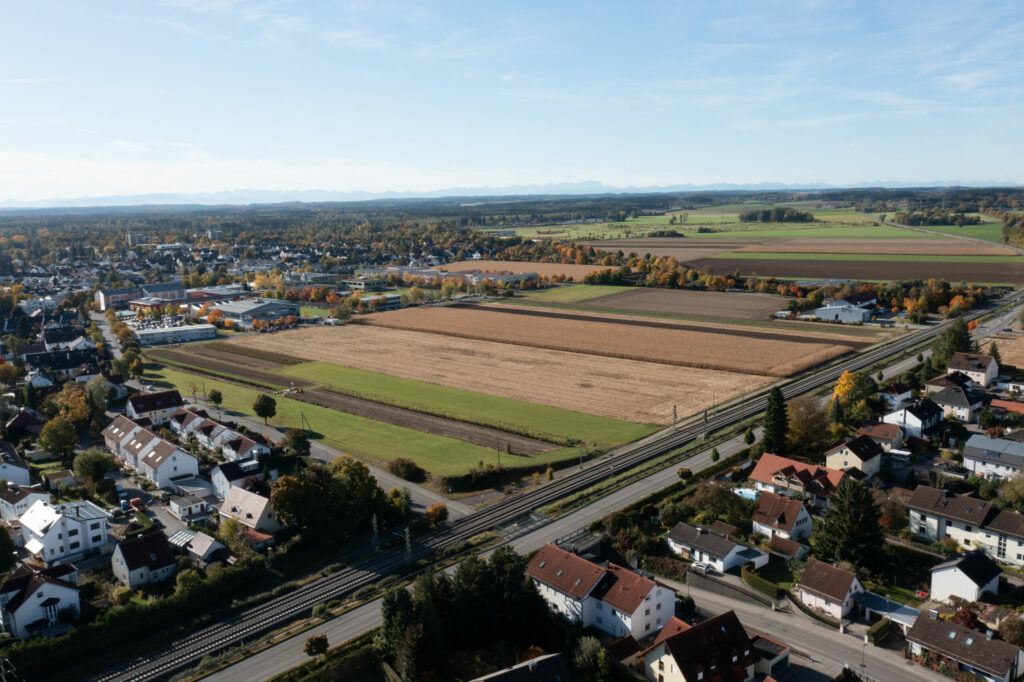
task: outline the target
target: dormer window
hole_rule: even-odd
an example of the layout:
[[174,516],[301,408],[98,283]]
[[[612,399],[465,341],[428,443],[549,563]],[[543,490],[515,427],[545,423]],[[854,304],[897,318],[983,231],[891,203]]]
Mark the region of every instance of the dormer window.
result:
[[564,571],[563,569],[559,569],[556,574],[556,577],[560,577],[563,575]]
[[538,568],[542,568],[541,569],[545,567],[547,562],[546,561],[542,561],[538,566]]

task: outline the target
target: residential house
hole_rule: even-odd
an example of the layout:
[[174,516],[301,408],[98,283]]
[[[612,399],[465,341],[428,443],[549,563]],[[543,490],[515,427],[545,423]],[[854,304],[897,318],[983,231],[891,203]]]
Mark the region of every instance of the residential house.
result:
[[131,419],[144,418],[149,418],[153,424],[158,426],[163,424],[179,409],[183,407],[184,403],[180,394],[176,389],[158,392],[138,394],[129,397],[125,409],[125,415]]
[[972,673],[992,682],[1010,682],[1017,679],[1024,670],[1024,651],[1014,645],[1004,641],[990,638],[984,634],[950,621],[922,617],[917,620],[906,636],[911,654],[921,662],[948,666],[954,670]]
[[48,564],[61,563],[104,549],[108,544],[107,531],[108,514],[92,502],[84,501],[56,504],[39,500],[19,518],[26,551]]
[[57,470],[51,470],[40,473],[40,478],[44,486],[51,491],[57,491],[62,486],[71,486],[76,484],[77,480],[73,472],[67,469],[59,469]]
[[148,428],[142,427],[126,418],[118,417],[103,431],[104,439],[110,451],[128,466],[151,481],[159,488],[172,488],[176,479],[198,475],[198,461],[194,456],[162,438]]
[[119,459],[125,460],[124,449],[131,440],[131,437],[145,428],[142,424],[119,414],[102,432],[105,444],[109,452]]
[[729,611],[671,635],[643,652],[644,673],[648,680],[655,682],[710,682],[717,680],[737,682],[755,679],[755,665],[758,658],[749,637],[733,611]]
[[975,383],[984,388],[990,386],[998,377],[999,369],[998,364],[993,357],[986,355],[959,352],[955,352],[949,362],[948,373],[957,372],[963,373]]
[[867,436],[879,444],[886,453],[896,450],[902,450],[904,444],[903,429],[895,424],[882,424],[870,424],[860,427],[857,432],[857,436]]
[[769,558],[767,554],[732,541],[725,536],[713,532],[705,528],[693,526],[680,521],[666,534],[666,543],[672,551],[690,561],[707,563],[723,573],[752,561],[757,568],[766,564]]
[[84,363],[94,363],[98,361],[98,356],[95,348],[81,348],[73,350],[63,350],[32,352],[23,354],[25,364],[32,368],[46,371],[53,375],[64,378],[72,378],[74,371]]
[[931,580],[930,599],[939,602],[946,602],[953,598],[957,598],[971,602],[981,601],[985,593],[998,594],[999,580],[1002,570],[998,565],[982,551],[974,551],[959,555],[952,559],[933,566],[931,570]]
[[224,545],[208,534],[191,530],[182,530],[171,536],[167,542],[178,552],[183,553],[199,566],[203,567],[218,561],[225,561],[231,556],[230,552]]
[[812,529],[812,518],[801,501],[765,492],[759,496],[755,510],[752,517],[753,531],[769,538],[777,537],[797,541],[809,537]]
[[5,426],[7,437],[16,441],[26,436],[34,436],[39,434],[46,422],[46,418],[36,410],[26,407],[20,407],[18,413],[9,419]]
[[0,491],[0,519],[7,521],[16,521],[37,501],[49,502],[50,494],[39,484],[31,486],[9,485],[6,490]]
[[984,395],[971,390],[958,387],[948,387],[931,395],[930,398],[942,411],[944,418],[953,418],[965,423],[975,422],[978,412],[982,409]]
[[893,382],[880,389],[878,393],[878,397],[885,402],[889,410],[896,410],[912,400],[913,390],[907,385],[900,382]]
[[946,375],[939,376],[925,382],[925,396],[928,397],[946,388],[957,387],[966,390],[974,388],[974,382],[965,374],[961,372],[952,372]]
[[963,455],[963,465],[972,475],[994,480],[1004,480],[1012,478],[1024,467],[1024,442],[1000,438],[994,438],[974,433],[964,444]]
[[855,603],[854,595],[864,591],[863,586],[854,573],[810,557],[796,589],[801,604],[821,612],[836,620],[840,620],[849,614]]
[[765,453],[761,456],[749,477],[753,482],[756,490],[791,497],[801,497],[808,501],[812,506],[825,507],[831,494],[838,488],[846,474],[842,471],[806,463],[769,453]]
[[240,486],[248,477],[262,477],[262,470],[259,460],[246,460],[220,463],[212,470],[210,476],[213,486],[215,496],[219,499],[224,499],[232,486]]
[[0,479],[6,480],[10,484],[25,486],[31,485],[31,477],[29,467],[17,452],[13,444],[4,440],[0,440]]
[[994,415],[1001,419],[1005,419],[1009,415],[1024,415],[1024,402],[992,398],[989,402],[989,408]]
[[786,562],[802,559],[808,552],[809,548],[805,545],[793,540],[787,539],[779,535],[776,535],[771,538],[769,545],[771,553],[779,557]]
[[178,409],[168,420],[169,428],[180,437],[187,439],[190,435],[194,435],[197,443],[201,446],[214,451],[219,450],[228,462],[258,458],[271,452],[270,447],[208,418],[205,411],[192,411],[185,409]]
[[917,487],[907,504],[909,530],[919,539],[926,542],[937,542],[950,538],[963,548],[979,548],[996,561],[1017,566],[1024,566],[1024,515],[997,507],[991,503],[969,495],[950,495],[944,491],[922,485]]
[[942,409],[929,399],[925,398],[912,405],[906,406],[883,416],[882,421],[885,423],[899,425],[907,436],[921,438],[941,422],[943,414]]
[[161,532],[152,532],[118,543],[113,553],[111,564],[114,576],[121,582],[134,590],[141,586],[166,580],[174,575],[177,563],[171,551],[166,535]]
[[631,570],[611,563],[599,565],[548,543],[541,548],[527,565],[526,574],[534,581],[540,594],[553,610],[572,622],[580,622],[584,627],[593,626],[614,637],[629,635],[638,640],[655,633],[674,615],[675,597],[673,590]]
[[186,523],[206,516],[210,509],[209,505],[202,499],[194,495],[189,495],[185,496],[174,496],[169,499],[169,510],[171,514]]
[[769,682],[777,675],[784,673],[790,664],[790,648],[780,642],[760,634],[755,634],[751,639],[751,643],[757,658],[755,662],[755,673],[760,680],[763,674],[765,680]]
[[80,610],[79,593],[77,585],[77,568],[70,564],[39,569],[24,563],[0,584],[0,623],[4,630],[21,639],[26,639],[57,624],[61,613],[66,610],[71,610],[77,615]]
[[273,535],[285,527],[277,519],[268,499],[258,494],[233,486],[229,490],[219,511],[222,517],[234,519],[248,528]]
[[480,677],[475,678],[469,682],[574,682],[576,678],[568,659],[562,653],[554,653],[536,657],[514,666]]
[[863,474],[864,478],[870,479],[879,473],[884,452],[883,448],[870,437],[860,435],[825,452],[826,464],[829,468],[844,471],[856,470]]

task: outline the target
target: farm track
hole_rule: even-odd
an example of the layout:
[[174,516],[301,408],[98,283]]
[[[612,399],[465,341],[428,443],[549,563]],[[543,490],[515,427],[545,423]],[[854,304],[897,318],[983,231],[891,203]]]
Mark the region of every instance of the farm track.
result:
[[556,449],[560,446],[497,429],[462,422],[346,395],[325,389],[311,389],[293,394],[292,398],[324,407],[394,425],[461,440],[504,452],[507,443],[510,453],[527,457]]
[[[583,313],[560,312],[506,307],[487,307],[487,311],[497,311],[505,314],[588,322],[598,322],[622,325],[634,328],[644,328],[687,331],[716,334],[732,337],[740,335],[746,338],[780,341],[788,343],[825,343],[847,346],[854,349],[870,345],[870,341],[836,338],[826,339],[802,336],[791,333],[775,332],[765,332],[753,330],[740,332],[732,329],[720,329],[697,323],[675,322],[663,322],[642,318],[631,319]],[[474,305],[456,304],[448,307],[459,309],[475,309]],[[612,297],[623,295],[615,293]],[[587,305],[594,305],[591,300]]]
[[[254,360],[245,356],[238,356],[238,360],[227,361],[187,351],[177,350],[156,349],[147,350],[147,354],[158,359],[162,359],[187,365],[200,369],[251,380],[259,383],[282,387],[293,385],[297,387],[304,387],[313,386],[312,382],[282,375],[253,367],[244,362]],[[255,361],[265,365],[270,364],[265,361]]]
[[[129,661],[125,665],[90,678],[96,682],[166,679],[177,671],[196,664],[203,656],[216,653],[251,639],[309,614],[312,607],[328,600],[345,596],[392,573],[404,573],[407,565],[401,549],[393,549],[365,561],[309,583],[293,592],[237,614],[150,654]],[[537,508],[590,486],[619,471],[635,466],[717,430],[754,416],[764,410],[766,395],[759,395],[712,415],[708,420],[616,449],[608,455],[609,466],[604,466],[605,460],[566,476],[501,501],[477,513],[458,520],[418,540],[413,546],[412,561],[465,541],[478,534],[510,523]],[[843,371],[858,371],[931,339],[952,323],[948,322],[906,336],[789,383],[781,389],[785,398],[790,399],[836,381]],[[1024,291],[1018,291],[1005,298],[1003,302],[1019,301]],[[546,522],[542,519],[532,526],[519,528],[513,535],[531,530]],[[976,311],[964,317],[968,321],[982,316],[987,311]]]
[[1024,263],[970,263],[911,261],[895,261],[873,262],[870,254],[865,254],[864,260],[845,261],[839,260],[828,260],[827,254],[816,260],[707,258],[690,262],[689,266],[702,270],[707,269],[720,275],[736,271],[745,276],[755,275],[805,279],[842,279],[891,281],[916,279],[925,280],[940,276],[948,282],[1016,283],[1024,281]]

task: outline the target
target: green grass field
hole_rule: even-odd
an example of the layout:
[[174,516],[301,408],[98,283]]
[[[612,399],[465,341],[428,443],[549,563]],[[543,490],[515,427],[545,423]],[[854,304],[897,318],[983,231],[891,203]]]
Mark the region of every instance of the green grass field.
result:
[[967,225],[959,228],[954,226],[929,226],[923,229],[927,229],[951,235],[965,236],[988,241],[998,244],[1002,243],[1002,222],[988,222],[977,225]]
[[307,380],[326,387],[342,387],[362,395],[379,397],[387,402],[409,409],[427,411],[441,409],[447,414],[464,416],[497,424],[509,424],[607,446],[630,442],[653,432],[660,427],[606,418],[543,405],[397,377],[320,362],[310,362],[279,369],[277,373]]
[[300,306],[300,317],[329,317],[330,313],[329,309],[310,306]]
[[[701,239],[717,238],[732,239],[738,238],[751,239],[841,238],[850,239],[904,239],[925,238],[936,239],[934,235],[883,225],[877,226],[845,226],[798,223],[781,223],[776,227],[767,227],[763,224],[754,223],[738,224],[732,229],[700,234],[694,233],[693,237]],[[685,240],[680,240],[680,246],[685,246]]]
[[921,255],[917,254],[908,255],[894,254],[857,254],[811,253],[762,252],[727,252],[708,257],[724,259],[771,260],[816,260],[891,262],[942,262],[998,263],[1019,262],[1024,256]]
[[575,303],[625,291],[635,288],[628,286],[594,285],[578,285],[555,287],[537,291],[524,292],[524,297],[537,301],[556,303]]
[[[479,464],[498,464],[499,452],[455,439],[430,434],[340,412],[280,396],[274,396],[278,411],[271,421],[282,428],[296,428],[301,426],[303,415],[324,444],[381,465],[397,457],[408,457],[436,476],[458,475]],[[151,383],[189,393],[188,385],[196,381],[195,375],[147,363],[144,378]],[[251,416],[253,403],[260,391],[227,383],[221,383],[216,386],[223,394],[223,408]],[[531,458],[504,454],[500,463],[505,466],[537,466],[542,469],[547,463],[577,457],[577,448],[561,448]]]

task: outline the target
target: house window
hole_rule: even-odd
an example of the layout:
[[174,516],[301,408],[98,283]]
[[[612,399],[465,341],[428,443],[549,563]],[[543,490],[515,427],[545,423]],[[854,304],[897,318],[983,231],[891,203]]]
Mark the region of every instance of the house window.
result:
[[651,628],[651,624],[649,623],[647,623],[645,627],[645,631],[649,631]]
[[657,603],[656,606],[656,610],[660,610],[662,608],[662,604],[661,603]]
[[603,619],[602,616],[598,615],[596,618],[596,622],[599,623],[603,623]]
[[648,608],[649,609],[645,609],[645,616],[649,616],[650,614],[650,609]]
[[80,542],[76,541],[77,542],[72,542],[69,547],[70,550],[73,550],[79,548],[80,544]]
[[100,535],[96,535],[91,538],[91,542],[93,543],[97,543],[101,542],[102,538],[102,536]]
[[968,525],[965,524],[964,529],[965,531],[970,532],[972,531],[972,527]]
[[91,523],[89,527],[91,531],[92,530],[98,530],[100,527],[101,523],[98,521]]
[[659,660],[658,665],[658,670],[664,671],[664,662],[663,660]]
[[78,535],[79,531],[78,529],[72,529],[70,530],[69,531],[69,538],[74,537]]

